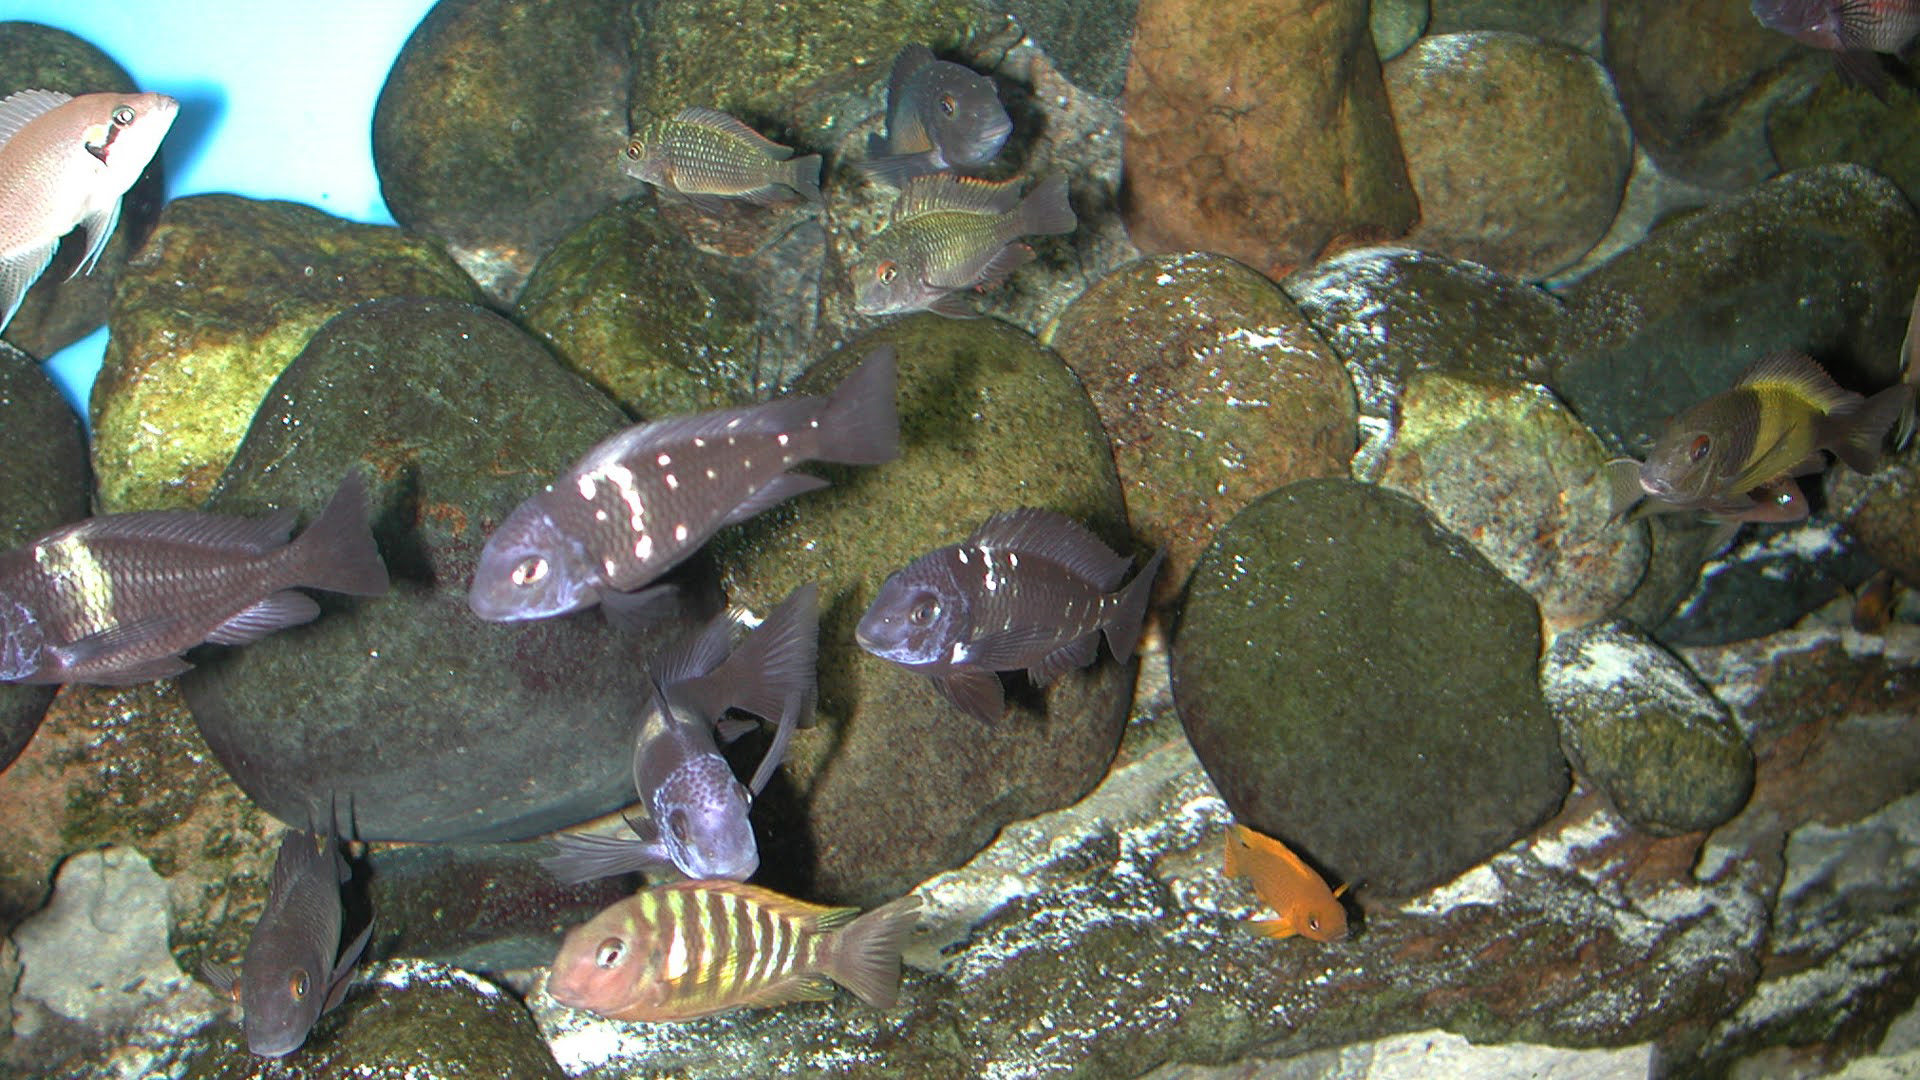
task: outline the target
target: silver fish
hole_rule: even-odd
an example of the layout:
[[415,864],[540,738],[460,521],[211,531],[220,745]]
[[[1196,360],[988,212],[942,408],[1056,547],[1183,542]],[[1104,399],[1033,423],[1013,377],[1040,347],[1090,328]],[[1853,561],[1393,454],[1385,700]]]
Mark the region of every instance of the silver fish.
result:
[[1012,123],[1000,101],[994,81],[963,66],[937,59],[925,45],[906,45],[895,59],[889,83],[886,138],[870,142],[869,158],[858,167],[868,175],[897,187],[916,176],[987,163],[997,154],[1012,131]]
[[1064,176],[1056,174],[1042,181],[1025,199],[1020,198],[1017,181],[1001,184],[959,179],[943,174],[910,180],[894,204],[888,225],[872,237],[851,269],[857,312],[869,316],[928,310],[957,318],[973,314],[958,294],[964,290],[989,288],[1034,256],[1031,250],[1016,240],[1025,235],[1070,233],[1076,226]]
[[662,190],[683,197],[711,215],[725,209],[727,199],[738,198],[757,204],[777,202],[795,193],[818,205],[822,200],[819,184],[820,155],[793,156],[795,151],[765,138],[728,113],[706,107],[688,107],[670,119],[651,122],[634,134],[623,154],[623,171]]
[[[757,847],[748,815],[752,798],[761,791],[781,761],[794,728],[810,726],[817,652],[818,585],[801,585],[728,653],[737,619],[727,612],[657,656],[651,675],[656,689],[643,714],[636,737],[633,765],[635,788],[649,812],[644,820],[627,819],[632,835],[559,834],[550,841],[557,852],[541,863],[559,879],[570,884],[620,873],[673,869],[690,878],[745,880],[758,868]],[[720,718],[730,708],[778,722],[774,738],[749,785],[740,784],[717,747],[716,733],[727,740],[757,726],[750,722],[732,725]]]
[[899,453],[895,354],[890,346],[876,350],[827,397],[793,396],[761,405],[683,416],[637,425],[598,444],[546,488],[522,502],[487,539],[470,585],[469,605],[477,616],[493,622],[555,617],[611,600],[631,604],[644,598],[630,596],[694,552],[721,527],[743,521],[795,495],[826,486],[826,481],[788,469],[810,459],[846,464],[881,464]]
[[84,227],[88,247],[74,274],[91,270],[115,228],[123,196],[149,164],[175,118],[179,104],[171,97],[150,93],[97,93],[74,97],[52,90],[28,89],[0,99],[0,329],[10,321],[33,282],[44,272],[62,238],[76,227]]
[[1044,685],[1068,669],[1092,664],[1103,633],[1117,658],[1132,658],[1153,582],[1166,552],[1160,550],[1123,590],[1120,585],[1132,561],[1110,550],[1082,526],[1058,513],[1022,507],[988,519],[963,542],[929,552],[888,578],[856,628],[856,640],[868,652],[929,677],[957,707],[981,720],[998,720],[1005,708],[998,671],[1025,669],[1036,684]]
[[342,953],[339,948],[343,912],[339,887],[352,876],[331,826],[325,834],[289,829],[284,833],[269,884],[266,905],[252,933],[240,972],[223,965],[203,965],[203,975],[222,993],[233,997],[243,1006],[243,1028],[250,1052],[261,1057],[283,1057],[301,1046],[318,1018],[344,998],[352,970],[369,940],[373,924],[369,923]]

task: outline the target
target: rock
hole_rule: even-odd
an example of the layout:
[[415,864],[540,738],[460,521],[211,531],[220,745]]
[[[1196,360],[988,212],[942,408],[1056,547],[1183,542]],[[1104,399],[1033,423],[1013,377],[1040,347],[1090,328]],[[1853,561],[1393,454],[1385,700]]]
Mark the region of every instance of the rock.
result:
[[[320,620],[219,656],[181,681],[211,751],[255,801],[285,822],[324,819],[333,800],[349,807],[361,839],[422,841],[519,839],[605,814],[631,800],[630,747],[634,714],[649,690],[643,658],[696,620],[665,618],[634,632],[617,631],[597,612],[517,624],[482,623],[466,608],[466,589],[484,537],[509,511],[599,439],[627,425],[614,403],[566,373],[533,341],[498,316],[452,301],[411,298],[364,303],[325,326],[275,384],[209,508],[230,513],[261,513],[271,506],[319,507],[351,467],[367,473],[374,533],[395,583],[384,597],[352,599],[323,595]],[[690,598],[703,594],[689,563]]]
[[[76,417],[34,358],[4,342],[0,342],[0,460],[7,462],[6,483],[0,487],[0,551],[10,550],[32,541],[47,531],[88,516],[90,488],[85,437]],[[0,684],[0,773],[19,755],[37,728],[57,688],[50,686]],[[4,40],[4,24],[0,24],[0,40]]]
[[1685,665],[1626,624],[1610,623],[1586,628],[1555,639],[1542,665],[1542,691],[1562,730],[1562,744],[1576,768],[1592,780],[1631,825],[1654,835],[1667,836],[1718,826],[1732,817],[1745,803],[1753,783],[1753,755],[1727,709]]
[[1005,6],[1023,32],[1032,37],[1056,68],[1075,84],[1088,92],[1110,98],[1118,98],[1124,89],[1130,48],[1139,0],[1105,0],[1098,4],[1049,2],[1045,0],[1008,0]]
[[1857,166],[1825,166],[1797,171],[1665,226],[1572,286],[1564,294],[1581,330],[1568,333],[1549,385],[1616,450],[1640,452],[1668,416],[1731,386],[1750,363],[1781,347],[1808,350],[1843,385],[1869,391],[1891,383],[1920,270],[1920,218],[1893,184]]
[[1907,135],[1920,126],[1920,100],[1910,94],[1891,94],[1884,102],[1840,74],[1836,67],[1817,82],[1811,93],[1779,102],[1766,115],[1766,135],[1773,154],[1784,170],[1830,163],[1849,162],[1862,165],[1894,181],[1911,201],[1920,202],[1920,147]]
[[556,241],[599,209],[633,192],[633,182],[618,169],[618,156],[627,142],[626,88],[632,69],[629,44],[642,32],[629,5],[613,0],[571,3],[548,0],[530,4],[500,0],[452,0],[434,5],[403,46],[377,101],[372,123],[374,162],[386,203],[398,223],[439,238],[496,305],[506,306],[536,262]]
[[649,199],[635,197],[602,211],[559,242],[530,275],[515,307],[515,319],[546,342],[566,365],[603,389],[633,415],[647,418],[747,404],[768,398],[800,372],[792,357],[805,357],[810,327],[801,319],[769,318],[794,310],[791,303],[760,303],[773,275],[793,260],[730,258],[695,250]]
[[1367,4],[1354,0],[1332,3],[1201,3],[1194,0],[1145,0],[1137,18],[1125,110],[1125,217],[1132,241],[1147,253],[1207,250],[1231,256],[1275,278],[1334,246],[1401,235],[1416,222],[1418,208],[1401,154],[1368,27]]
[[1605,4],[1600,0],[1568,0],[1562,3],[1542,5],[1529,0],[1432,0],[1432,16],[1426,32],[1434,36],[1471,31],[1508,31],[1570,45],[1596,57],[1600,57]]
[[1705,565],[1692,589],[1674,612],[1652,629],[1655,637],[1666,645],[1710,645],[1756,638],[1790,626],[1845,591],[1858,587],[1878,568],[1871,558],[1860,552],[1846,531],[1831,521],[1815,519],[1788,526],[1752,526],[1752,533]]
[[858,650],[853,629],[886,575],[928,550],[958,541],[993,513],[1022,504],[1049,508],[1083,522],[1117,550],[1130,551],[1119,483],[1096,412],[1070,370],[1052,353],[1004,324],[920,315],[894,321],[814,365],[794,390],[821,393],[883,342],[898,347],[903,456],[888,466],[820,469],[833,486],[787,503],[715,538],[730,601],[763,613],[805,581],[821,586],[819,726],[794,737],[785,766],[757,803],[764,811],[759,882],[815,901],[873,906],[968,858],[1009,822],[1069,803],[1094,786],[1113,757],[1130,699],[1133,665],[1105,654],[1090,668],[1066,673],[1043,694],[1015,681],[1008,716],[983,725],[952,707],[927,679]]
[[184,1080],[346,1080],[350,1078],[431,1076],[438,1080],[562,1080],[563,1074],[521,1005],[499,988],[461,970],[418,961],[391,961],[366,975],[338,1009],[322,1017],[299,1052],[282,1059],[259,1059],[249,1054],[239,1029],[228,1024],[210,1029],[210,1044],[187,1068]]
[[1605,60],[1637,139],[1663,170],[1696,183],[1729,189],[1750,185],[1771,175],[1776,169],[1765,143],[1763,126],[1769,106],[1797,89],[1805,66],[1816,62],[1813,51],[1759,24],[1745,5],[1699,0],[1615,0],[1605,5]]
[[1425,37],[1382,71],[1408,173],[1419,201],[1421,219],[1405,240],[1412,246],[1478,262],[1524,279],[1541,279],[1575,262],[1605,235],[1621,204],[1632,160],[1632,137],[1605,70],[1593,59],[1571,47],[1513,33],[1479,32]]
[[1430,17],[1430,5],[1428,0],[1382,0],[1369,4],[1369,28],[1378,57],[1383,64],[1402,54],[1418,40],[1425,29]]
[[1316,332],[1344,361],[1356,387],[1362,442],[1351,470],[1357,479],[1373,479],[1400,414],[1400,401],[1409,375],[1424,370],[1544,383],[1548,358],[1555,354],[1567,317],[1563,305],[1550,293],[1470,262],[1403,249],[1375,248],[1349,252],[1297,273],[1280,283]]
[[362,300],[398,294],[478,299],[472,283],[430,243],[397,229],[351,223],[297,203],[202,194],[170,202],[150,242],[130,264],[114,297],[113,328],[92,397],[93,457],[102,512],[197,507],[209,494],[274,379],[327,320]]
[[1534,671],[1540,647],[1536,605],[1458,537],[1443,530],[1410,498],[1351,481],[1308,479],[1256,500],[1219,533],[1192,576],[1172,655],[1174,693],[1187,734],[1237,819],[1283,839],[1342,881],[1366,882],[1381,895],[1403,896],[1448,880],[1523,835],[1558,808],[1568,783],[1555,729],[1542,703]]
[[1867,556],[1895,573],[1911,587],[1920,587],[1920,460],[1910,453],[1891,455],[1874,475],[1864,477],[1845,468],[1831,469],[1825,480],[1828,515],[1845,524],[1849,536]]
[[1655,1072],[1655,1047],[1650,1043],[1618,1048],[1578,1049],[1518,1042],[1482,1046],[1445,1030],[1429,1029],[1326,1050],[1312,1051],[1283,1059],[1254,1059],[1235,1066],[1165,1066],[1143,1076],[1142,1080],[1314,1080],[1335,1075],[1346,1080],[1420,1080],[1425,1077],[1473,1077],[1477,1080],[1536,1080],[1544,1076],[1566,1076],[1589,1080],[1643,1080]]
[[[87,250],[83,231],[67,236],[4,330],[5,341],[42,361],[105,323],[113,290],[128,261],[152,232],[165,198],[164,170],[158,155],[124,197],[115,231],[90,273],[73,277]],[[47,89],[72,94],[141,90],[121,65],[92,44],[61,29],[24,21],[0,22],[0,99],[24,89]]]
[[1644,525],[1614,526],[1603,465],[1608,455],[1596,437],[1544,389],[1528,384],[1419,372],[1410,377],[1401,405],[1402,420],[1382,463],[1378,482],[1419,499],[1443,527],[1466,539],[1510,580],[1528,591],[1538,604],[1547,636],[1590,623],[1608,614],[1633,592],[1646,567],[1648,548]]
[[1170,548],[1154,592],[1163,603],[1177,595],[1196,559],[1216,530],[1253,497],[1297,479],[1345,475],[1357,438],[1352,386],[1337,357],[1322,343],[1287,296],[1264,277],[1227,258],[1198,253],[1141,259],[1108,276],[1069,305],[1042,338],[1074,371],[1099,410],[1142,542]]

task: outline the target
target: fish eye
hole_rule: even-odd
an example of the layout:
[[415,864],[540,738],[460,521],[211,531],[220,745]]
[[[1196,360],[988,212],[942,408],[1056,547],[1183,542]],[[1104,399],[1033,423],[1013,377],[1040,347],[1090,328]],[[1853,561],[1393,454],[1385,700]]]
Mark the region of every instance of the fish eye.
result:
[[1711,437],[1704,433],[1697,436],[1689,446],[1688,454],[1690,461],[1698,462],[1704,458],[1711,448]]
[[897,277],[898,269],[895,263],[891,260],[882,262],[876,267],[875,276],[882,284],[889,284]]
[[528,557],[516,565],[511,572],[510,579],[515,586],[526,587],[537,584],[547,576],[549,564],[545,558],[537,555]]
[[309,989],[309,980],[306,971],[295,971],[290,975],[288,987],[290,994],[297,1000],[304,999]]
[[637,141],[632,141],[626,147],[624,152],[626,157],[631,160],[639,160],[642,155],[642,151],[641,144]]
[[617,966],[623,960],[626,949],[625,942],[618,938],[608,938],[598,945],[595,955],[595,964],[601,968],[609,969]]
[[115,108],[111,115],[113,123],[120,126],[130,125],[135,119],[135,111],[129,106],[124,104]]
[[926,597],[916,604],[909,614],[909,620],[915,627],[924,627],[930,624],[937,616],[939,612],[939,604],[933,597]]
[[950,93],[941,94],[938,104],[943,113],[950,116],[955,113],[957,106],[957,99]]
[[1309,915],[1307,921],[1308,928],[1316,931],[1320,929],[1320,918],[1316,915]]
[[675,810],[668,815],[668,827],[675,839],[683,844],[687,842],[687,831],[686,816],[683,811]]

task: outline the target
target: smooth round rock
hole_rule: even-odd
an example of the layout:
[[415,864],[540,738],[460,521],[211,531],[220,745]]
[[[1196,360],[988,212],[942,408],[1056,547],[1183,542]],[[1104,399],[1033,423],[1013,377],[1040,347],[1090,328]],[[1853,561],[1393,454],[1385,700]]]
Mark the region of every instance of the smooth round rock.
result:
[[763,613],[803,582],[820,583],[819,725],[795,735],[786,763],[759,801],[774,830],[761,832],[762,882],[819,901],[872,906],[972,857],[1004,824],[1073,802],[1099,782],[1115,752],[1131,699],[1134,665],[1102,648],[1095,665],[1063,674],[1044,693],[1013,676],[1007,715],[985,724],[952,707],[928,679],[866,653],[854,643],[854,627],[886,576],[928,550],[960,541],[993,513],[1023,505],[1049,508],[1084,523],[1116,551],[1131,552],[1120,485],[1094,408],[1067,365],[1025,334],[997,322],[919,315],[896,321],[832,354],[803,376],[795,392],[824,392],[883,342],[898,348],[903,454],[885,466],[820,468],[832,482],[715,538],[729,599]]
[[1604,0],[1564,0],[1551,4],[1541,4],[1533,0],[1432,0],[1432,15],[1426,31],[1432,36],[1471,31],[1507,31],[1572,45],[1590,54],[1599,56],[1604,18]]
[[1862,476],[1844,468],[1831,471],[1826,480],[1829,513],[1844,524],[1867,554],[1900,577],[1910,587],[1920,587],[1920,458],[1911,452],[1890,456],[1873,476]]
[[[164,147],[122,199],[119,221],[91,272],[73,277],[87,248],[84,231],[75,230],[62,241],[53,259],[26,294],[19,309],[4,328],[5,341],[42,360],[97,329],[106,321],[113,291],[129,260],[152,232],[165,200]],[[46,89],[72,94],[142,90],[119,64],[92,44],[61,29],[25,21],[0,22],[0,99],[25,89]],[[170,142],[178,140],[177,125]]]
[[432,6],[400,51],[377,100],[372,121],[373,158],[385,203],[400,224],[438,238],[497,306],[509,303],[534,265],[559,238],[601,208],[632,192],[634,183],[617,166],[629,132],[624,120],[631,44],[640,32],[633,5],[613,0],[445,0]]
[[1288,297],[1257,271],[1219,255],[1192,254],[1143,258],[1109,275],[1073,301],[1043,336],[1086,386],[1109,437],[1140,539],[1170,551],[1155,592],[1163,602],[1175,596],[1212,534],[1253,497],[1300,478],[1345,475],[1358,438],[1353,387],[1338,357],[1323,343]]
[[1729,711],[1685,664],[1625,623],[1610,623],[1585,628],[1556,638],[1541,666],[1542,692],[1563,733],[1563,744],[1576,767],[1595,782],[1629,823],[1654,835],[1671,835],[1714,827],[1730,819],[1744,805],[1754,783],[1754,757]]
[[1412,375],[1402,402],[1402,422],[1387,451],[1378,482],[1420,499],[1444,528],[1469,539],[1492,564],[1535,597],[1548,636],[1604,617],[1632,593],[1644,573],[1649,553],[1644,525],[1613,523],[1604,465],[1609,455],[1596,437],[1544,388],[1515,382],[1464,378],[1424,372]]
[[1383,896],[1403,896],[1448,880],[1524,835],[1558,808],[1570,785],[1556,729],[1541,698],[1536,671],[1540,642],[1537,606],[1461,538],[1445,531],[1411,498],[1380,488],[1344,480],[1306,480],[1253,502],[1217,536],[1195,570],[1170,656],[1174,697],[1189,740],[1236,819],[1285,841],[1339,880],[1366,883]]
[[[88,516],[90,486],[85,438],[77,418],[34,357],[0,341],[0,460],[6,463],[4,484],[0,484],[0,551],[12,550],[55,528]],[[57,689],[51,686],[0,684],[0,772],[6,769],[31,739]]]
[[363,304],[327,324],[275,384],[208,508],[251,515],[275,507],[319,508],[350,468],[367,475],[374,534],[394,582],[389,594],[365,599],[321,594],[322,618],[210,659],[181,682],[212,752],[254,800],[285,822],[325,820],[329,805],[349,806],[361,839],[422,841],[520,839],[606,814],[632,800],[630,760],[634,717],[651,689],[644,660],[697,620],[665,617],[636,631],[616,630],[598,610],[525,623],[484,623],[468,610],[465,593],[482,544],[496,523],[596,442],[627,425],[621,411],[504,319],[473,306],[442,300],[398,299]]
[[1883,102],[1835,69],[1819,81],[1811,93],[1775,104],[1766,115],[1766,130],[1769,146],[1782,169],[1790,170],[1827,163],[1846,162],[1860,164],[1896,182],[1912,201],[1920,202],[1920,141],[1911,136],[1920,126],[1920,96],[1891,92]]
[[1712,645],[1758,638],[1786,628],[1863,583],[1879,568],[1844,528],[1824,515],[1792,524],[1755,526],[1707,562],[1677,608],[1650,631],[1663,646]]
[[298,203],[199,194],[169,203],[150,242],[126,272],[114,299],[113,328],[91,399],[94,434],[93,457],[102,511],[197,507],[210,493],[273,381],[328,319],[359,302],[386,296],[434,296],[477,301],[475,286],[434,244],[399,229],[348,222]]
[[1430,5],[1428,0],[1375,0],[1369,4],[1369,26],[1377,54],[1383,63],[1398,57],[1418,41],[1430,18]]
[[1572,47],[1513,33],[1479,32],[1425,37],[1382,69],[1408,173],[1420,203],[1420,221],[1405,239],[1408,244],[1480,263],[1524,279],[1541,279],[1575,262],[1605,235],[1620,207],[1632,161],[1632,137],[1605,70],[1592,58]]

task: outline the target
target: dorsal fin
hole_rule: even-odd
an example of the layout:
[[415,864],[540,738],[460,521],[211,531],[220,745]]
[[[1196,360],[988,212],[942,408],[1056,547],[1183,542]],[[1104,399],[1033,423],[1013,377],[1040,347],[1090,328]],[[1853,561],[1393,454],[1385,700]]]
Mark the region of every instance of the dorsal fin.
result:
[[1859,401],[1859,396],[1841,387],[1808,355],[1794,350],[1781,350],[1766,355],[1753,363],[1741,376],[1735,387],[1760,389],[1770,385],[1782,388],[1806,400],[1822,413],[1829,413],[1849,403]]
[[976,529],[968,538],[967,543],[1046,559],[1060,564],[1106,593],[1117,587],[1131,565],[1130,557],[1115,553],[1078,522],[1052,511],[1031,507],[1021,507],[994,515]]
[[71,96],[58,91],[42,89],[25,89],[17,92],[0,101],[0,145],[9,140],[34,119],[72,100]]
[[1011,212],[1020,203],[1019,181],[995,182],[955,177],[946,173],[937,173],[908,180],[890,212],[890,222],[898,222],[923,214],[940,211],[954,211],[997,215]]
[[608,438],[588,451],[564,476],[573,479],[606,465],[620,463],[648,450],[683,444],[697,438],[718,439],[730,435],[762,435],[796,430],[812,418],[823,403],[823,399],[809,396],[790,396],[762,404],[668,418],[636,425]]
[[741,139],[761,150],[773,158],[783,160],[792,156],[795,150],[773,141],[730,114],[714,108],[699,106],[689,106],[679,111],[674,117],[676,121],[703,125]]

